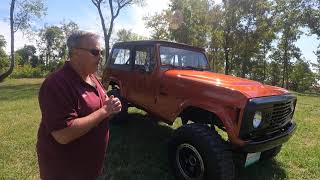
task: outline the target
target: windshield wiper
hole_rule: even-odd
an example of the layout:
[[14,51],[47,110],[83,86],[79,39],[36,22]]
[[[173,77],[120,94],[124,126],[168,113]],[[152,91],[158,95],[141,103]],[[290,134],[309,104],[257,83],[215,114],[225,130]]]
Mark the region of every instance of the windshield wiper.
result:
[[176,66],[171,64],[165,64],[161,66],[168,67],[170,68],[168,69],[181,69],[181,67],[180,66]]
[[197,68],[192,66],[186,66],[181,68],[191,70],[197,70],[201,71],[205,70],[201,68]]

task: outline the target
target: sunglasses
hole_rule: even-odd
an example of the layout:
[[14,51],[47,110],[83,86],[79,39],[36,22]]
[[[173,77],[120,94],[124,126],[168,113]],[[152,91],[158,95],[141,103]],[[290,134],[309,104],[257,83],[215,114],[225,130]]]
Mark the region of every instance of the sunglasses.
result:
[[102,53],[102,51],[98,49],[93,49],[95,48],[91,49],[81,48],[76,48],[79,49],[84,50],[91,53],[93,56],[100,56]]

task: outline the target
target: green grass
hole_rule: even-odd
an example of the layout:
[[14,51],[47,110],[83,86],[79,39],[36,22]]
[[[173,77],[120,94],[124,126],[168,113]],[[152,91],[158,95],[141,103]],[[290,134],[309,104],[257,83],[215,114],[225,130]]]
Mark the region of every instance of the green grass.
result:
[[[10,79],[0,84],[0,179],[39,179],[38,169],[35,148],[37,130],[41,116],[38,105],[37,94],[43,79]],[[111,126],[111,138],[108,149],[107,160],[105,164],[107,174],[104,176],[111,180],[174,180],[168,166],[167,153],[167,143],[175,128],[181,125],[179,120],[172,127],[165,124],[156,122],[152,119],[144,112],[130,107],[130,122],[121,126]],[[320,179],[320,96],[310,95],[298,94],[298,102],[295,117],[298,127],[296,133],[290,141],[284,145],[282,150],[275,160],[270,161],[260,162],[241,170],[239,179],[243,180],[248,179]]]

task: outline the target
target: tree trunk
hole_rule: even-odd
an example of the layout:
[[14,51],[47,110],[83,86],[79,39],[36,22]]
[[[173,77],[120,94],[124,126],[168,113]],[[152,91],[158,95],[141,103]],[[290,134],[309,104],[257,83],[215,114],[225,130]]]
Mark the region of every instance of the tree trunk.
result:
[[282,83],[282,87],[284,88],[288,86],[285,84],[287,77],[288,79],[287,74],[288,58],[288,54],[287,50],[288,52],[287,46],[288,48],[287,43],[287,39],[285,42],[284,49],[284,53],[283,62],[284,60],[283,65],[283,72]]
[[107,61],[109,54],[109,44],[110,38],[107,33],[107,29],[106,28],[104,19],[101,11],[101,7],[99,3],[97,7],[98,10],[101,22],[104,36],[105,50],[106,55],[105,53],[105,55]]
[[226,62],[225,67],[225,74],[228,75],[229,73],[229,65],[230,67],[229,62],[229,53],[227,48],[225,46],[224,50],[225,58],[225,64]]
[[228,38],[229,34],[229,30],[225,30],[224,32],[225,40],[224,48],[225,64],[225,74],[227,75],[229,74],[230,64],[229,59],[229,55],[228,42],[229,44]]
[[266,45],[264,45],[263,50],[263,83],[265,83],[266,77],[266,53],[267,55]]
[[0,82],[4,80],[7,77],[13,72],[15,56],[14,55],[14,19],[13,15],[14,17],[15,0],[13,0],[11,1],[10,12],[10,25],[11,41],[11,63],[9,69],[4,73],[0,75]]

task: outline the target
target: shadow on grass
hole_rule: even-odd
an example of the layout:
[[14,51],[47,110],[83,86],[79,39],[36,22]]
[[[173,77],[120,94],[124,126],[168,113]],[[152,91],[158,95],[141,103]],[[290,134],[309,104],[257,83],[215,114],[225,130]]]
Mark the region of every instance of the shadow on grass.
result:
[[284,166],[282,164],[274,160],[265,160],[267,161],[262,161],[254,164],[248,167],[244,168],[241,169],[239,173],[239,180],[246,180],[250,179],[259,180],[270,180],[287,179],[287,175],[285,169],[281,168]]
[[22,85],[15,85],[1,86],[0,89],[0,101],[9,101],[14,100],[29,99],[34,96],[37,96],[37,94],[39,90],[41,84],[24,84]]
[[[106,173],[97,179],[101,180],[105,179],[110,180],[160,180],[175,180],[171,172],[170,173],[169,163],[167,157],[167,144],[174,130],[170,127],[154,121],[148,115],[144,115],[137,113],[130,113],[128,122],[124,124],[110,127],[111,136],[106,159],[105,164],[104,163]],[[242,180],[249,179],[264,179],[268,180],[273,179],[285,179],[286,175],[285,171],[277,161],[263,161],[265,162],[260,162],[240,170],[238,179]]]
[[173,132],[173,129],[165,125],[161,125],[149,118],[149,116],[136,113],[130,113],[128,122],[124,124],[110,127],[110,131],[111,135],[105,164],[106,174],[99,179],[118,180],[143,180],[158,179],[173,180],[173,178],[168,167],[167,154],[167,143]]

